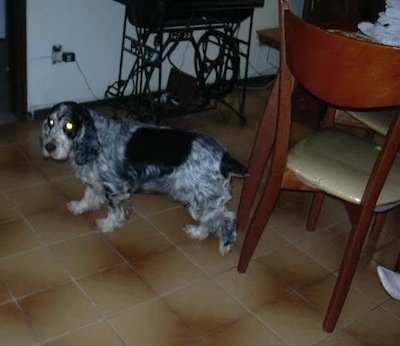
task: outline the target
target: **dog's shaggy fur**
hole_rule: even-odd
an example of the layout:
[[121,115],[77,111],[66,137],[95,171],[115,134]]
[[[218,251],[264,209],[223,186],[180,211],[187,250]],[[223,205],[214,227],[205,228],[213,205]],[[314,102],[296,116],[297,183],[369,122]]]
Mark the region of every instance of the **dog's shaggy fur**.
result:
[[97,226],[101,232],[108,232],[123,225],[128,217],[130,209],[130,197],[136,192],[155,192],[168,194],[171,198],[184,204],[188,209],[192,217],[200,223],[196,226],[192,225],[185,228],[187,234],[194,239],[203,239],[213,232],[220,238],[219,251],[224,255],[230,251],[236,240],[235,214],[227,209],[227,204],[230,199],[230,175],[246,176],[247,172],[246,168],[230,156],[224,147],[213,138],[203,133],[150,125],[101,115],[74,102],[64,102],[53,107],[50,113],[43,123],[40,139],[44,156],[59,160],[68,160],[78,178],[87,186],[82,200],[68,202],[68,208],[74,215],[97,209],[105,202],[109,208],[107,218],[97,220]]

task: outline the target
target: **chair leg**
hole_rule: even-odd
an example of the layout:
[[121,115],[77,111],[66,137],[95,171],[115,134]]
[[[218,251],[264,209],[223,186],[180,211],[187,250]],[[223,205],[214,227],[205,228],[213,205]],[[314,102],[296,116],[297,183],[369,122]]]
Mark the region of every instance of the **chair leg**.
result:
[[248,223],[249,218],[260,183],[274,143],[276,130],[276,114],[278,110],[279,78],[279,76],[275,81],[268,103],[258,129],[255,141],[249,163],[249,177],[245,180],[242,191],[239,204],[237,216],[237,227],[238,231],[244,231]]
[[323,322],[323,330],[329,333],[333,331],[335,327],[349,291],[352,280],[354,276],[360,255],[369,227],[369,225],[373,215],[373,210],[369,212],[364,210],[361,210],[357,221],[353,224],[352,228],[343,257],[337,280],[332,294],[328,309]]
[[382,230],[382,228],[385,222],[387,213],[383,212],[379,213],[375,213],[373,222],[372,224],[370,233],[369,238],[374,241],[378,240],[380,234]]
[[[262,196],[256,208],[245,237],[240,256],[238,267],[238,271],[242,273],[246,271],[260,237],[273,211],[280,194],[284,174],[286,166],[286,156],[288,148],[286,141],[277,141],[275,144],[274,152],[269,173]],[[289,131],[289,128],[283,130]]]
[[317,224],[320,214],[325,196],[325,193],[321,191],[317,191],[313,193],[313,199],[312,203],[308,217],[306,228],[309,231],[314,231],[316,228]]
[[240,256],[238,267],[238,272],[243,273],[246,271],[265,226],[267,223],[272,213],[280,193],[280,183],[270,176],[268,179],[263,195],[255,211],[245,237]]
[[335,123],[335,119],[337,110],[336,109],[332,107],[328,107],[328,108],[323,119],[321,123],[321,127],[324,128],[330,128],[334,127]]

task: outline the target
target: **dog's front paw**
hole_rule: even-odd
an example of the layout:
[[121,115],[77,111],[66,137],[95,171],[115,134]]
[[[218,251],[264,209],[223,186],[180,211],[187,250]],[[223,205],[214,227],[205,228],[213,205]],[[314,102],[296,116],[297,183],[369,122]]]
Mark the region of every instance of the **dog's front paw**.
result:
[[108,232],[112,232],[115,228],[115,224],[110,222],[111,221],[107,218],[104,218],[96,220],[96,226],[99,231],[104,233]]
[[88,210],[83,206],[81,201],[71,201],[67,203],[67,209],[73,213],[74,215],[78,215],[83,213]]
[[200,226],[189,225],[183,228],[185,232],[190,238],[200,240],[204,240],[209,234],[209,232],[207,228],[203,226],[199,225]]

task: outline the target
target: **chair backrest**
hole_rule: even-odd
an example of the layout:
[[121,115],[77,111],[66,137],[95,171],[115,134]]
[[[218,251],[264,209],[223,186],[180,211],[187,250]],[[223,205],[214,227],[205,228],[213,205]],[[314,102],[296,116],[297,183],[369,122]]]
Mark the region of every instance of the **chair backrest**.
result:
[[[381,45],[356,39],[345,35],[330,32],[308,23],[292,14],[289,10],[286,0],[280,0],[280,24],[282,37],[280,66],[279,99],[275,156],[287,155],[291,122],[291,100],[293,87],[296,81],[299,82],[315,96],[330,105],[329,109],[340,107],[365,109],[394,106],[400,106],[400,48]],[[362,198],[363,212],[373,211],[380,193],[391,167],[400,148],[400,117],[398,114],[393,120],[380,152],[375,163]]]
[[287,5],[282,2],[281,21],[282,36],[283,54],[281,61],[281,69],[287,64],[291,72],[298,81],[315,96],[332,105],[350,108],[371,108],[395,106],[400,106],[400,48],[380,45],[336,33],[330,32],[308,23],[297,17],[288,10]]

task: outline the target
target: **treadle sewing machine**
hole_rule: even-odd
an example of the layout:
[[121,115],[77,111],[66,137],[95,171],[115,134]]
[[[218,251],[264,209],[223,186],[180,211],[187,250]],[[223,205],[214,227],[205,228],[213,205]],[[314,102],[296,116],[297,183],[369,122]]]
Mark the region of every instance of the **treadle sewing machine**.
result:
[[[105,96],[118,106],[123,104],[128,105],[128,112],[134,114],[141,120],[150,120],[158,123],[161,117],[169,112],[174,114],[185,113],[195,94],[199,94],[201,102],[198,106],[203,109],[209,105],[211,100],[225,104],[238,115],[242,124],[246,123],[244,112],[250,43],[254,8],[263,6],[264,0],[129,0],[114,0],[126,5],[118,80],[107,88]],[[179,43],[186,41],[193,47],[194,55],[195,76],[190,76],[179,70],[170,58]],[[237,109],[224,100],[238,82],[241,65],[245,68],[243,75],[243,88]],[[172,66],[168,81],[167,90],[176,99],[172,104],[162,89],[162,76],[163,64],[167,60]],[[244,40],[237,38],[241,22],[249,19],[248,39]],[[156,88],[150,86],[156,78]],[[200,38],[196,39],[195,32],[200,32]],[[245,59],[243,64],[241,64],[241,58]]]

